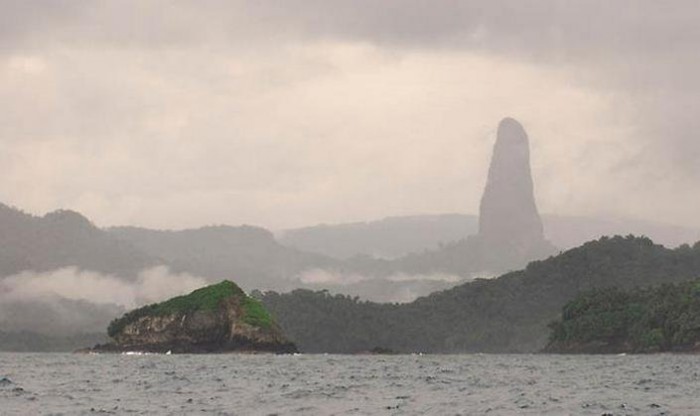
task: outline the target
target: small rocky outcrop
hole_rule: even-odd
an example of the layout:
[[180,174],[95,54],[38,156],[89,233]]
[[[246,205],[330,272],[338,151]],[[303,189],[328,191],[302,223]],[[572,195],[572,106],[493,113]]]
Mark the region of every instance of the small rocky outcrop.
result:
[[87,351],[94,352],[125,352],[129,351],[163,353],[201,353],[256,352],[292,353],[297,351],[295,345],[286,338],[277,324],[261,303],[243,292],[236,284],[230,281],[223,282],[196,290],[188,295],[173,298],[164,302],[147,306],[134,310],[115,320],[109,325],[108,334],[113,342],[97,346]]

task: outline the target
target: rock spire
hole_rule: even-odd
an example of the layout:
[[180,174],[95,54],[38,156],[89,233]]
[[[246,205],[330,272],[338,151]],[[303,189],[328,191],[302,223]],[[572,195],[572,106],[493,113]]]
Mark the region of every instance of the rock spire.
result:
[[484,193],[481,201],[478,237],[483,244],[494,249],[499,249],[509,246],[514,246],[521,252],[545,242],[542,222],[536,205],[530,163],[529,139],[522,125],[513,118],[505,118],[499,124],[496,141]]

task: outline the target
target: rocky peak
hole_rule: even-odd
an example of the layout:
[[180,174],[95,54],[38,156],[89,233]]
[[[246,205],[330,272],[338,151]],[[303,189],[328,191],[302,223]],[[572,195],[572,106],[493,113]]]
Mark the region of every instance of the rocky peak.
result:
[[544,235],[542,222],[535,202],[530,163],[529,139],[521,123],[511,118],[505,118],[500,122],[485,190],[481,201],[479,225],[479,236],[485,242],[497,245],[506,242],[524,244],[543,241]]

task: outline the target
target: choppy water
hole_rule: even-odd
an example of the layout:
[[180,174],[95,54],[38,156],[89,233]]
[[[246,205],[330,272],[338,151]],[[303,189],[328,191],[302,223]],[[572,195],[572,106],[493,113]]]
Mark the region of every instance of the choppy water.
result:
[[474,355],[430,356],[329,356],[323,355],[277,356],[271,355],[145,356],[0,353],[0,415],[121,414],[312,415],[522,415],[559,415],[572,414],[595,415],[700,415],[700,356],[682,355],[616,356]]

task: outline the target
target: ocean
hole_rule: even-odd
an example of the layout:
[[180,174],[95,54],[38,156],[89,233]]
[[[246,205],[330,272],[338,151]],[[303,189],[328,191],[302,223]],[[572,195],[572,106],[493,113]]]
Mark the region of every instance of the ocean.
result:
[[700,356],[670,354],[614,356],[514,355],[398,355],[394,356],[350,355],[107,355],[0,353],[0,415],[7,415],[330,415],[700,415]]

